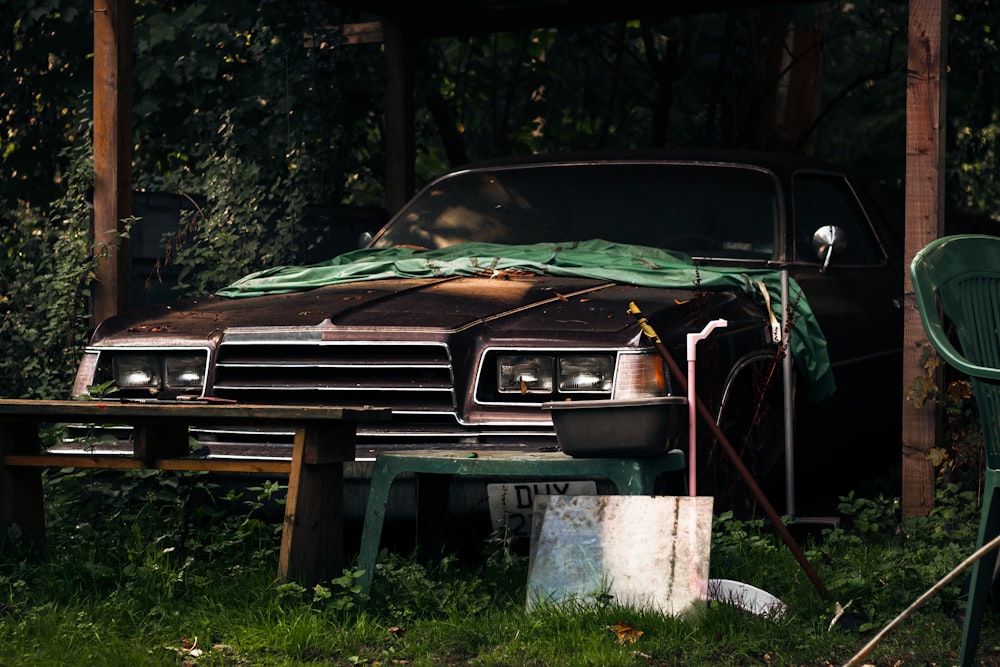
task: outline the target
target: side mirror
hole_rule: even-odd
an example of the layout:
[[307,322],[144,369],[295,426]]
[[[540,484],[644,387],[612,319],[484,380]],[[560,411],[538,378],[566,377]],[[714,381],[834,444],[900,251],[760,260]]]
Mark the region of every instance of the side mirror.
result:
[[825,273],[828,269],[831,260],[834,254],[842,252],[847,246],[847,242],[846,235],[842,228],[832,225],[827,225],[819,228],[814,232],[812,239],[812,246],[818,257],[823,263],[821,271]]

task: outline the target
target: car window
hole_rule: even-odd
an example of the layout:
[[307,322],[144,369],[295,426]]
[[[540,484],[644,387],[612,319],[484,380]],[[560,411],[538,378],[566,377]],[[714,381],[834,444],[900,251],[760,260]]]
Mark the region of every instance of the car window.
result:
[[818,174],[798,175],[793,182],[793,197],[795,216],[796,255],[799,260],[820,263],[811,239],[818,228],[833,225],[842,229],[845,246],[836,252],[833,261],[838,264],[863,265],[878,263],[882,257],[877,241],[874,237],[869,222],[851,188],[843,178]]
[[778,207],[775,181],[768,173],[754,169],[715,165],[621,163],[609,165],[551,165],[463,172],[430,185],[375,239],[374,247],[405,245],[436,249],[471,241],[519,244],[596,239],[682,251],[696,257],[770,259],[775,249]]

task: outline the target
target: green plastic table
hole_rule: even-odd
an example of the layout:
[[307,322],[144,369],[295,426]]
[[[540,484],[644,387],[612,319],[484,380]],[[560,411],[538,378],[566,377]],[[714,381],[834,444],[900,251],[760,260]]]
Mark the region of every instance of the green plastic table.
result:
[[439,553],[444,541],[446,524],[439,519],[447,514],[449,485],[452,477],[460,475],[533,478],[538,479],[599,477],[611,480],[620,495],[654,495],[654,483],[661,474],[685,470],[685,456],[681,450],[674,449],[657,456],[621,458],[575,458],[560,452],[489,451],[472,453],[467,451],[443,450],[421,450],[380,453],[374,464],[360,547],[358,568],[364,572],[358,580],[364,593],[368,594],[373,579],[391,485],[398,476],[404,473],[414,473],[416,480],[416,543],[418,557],[426,560],[429,554]]

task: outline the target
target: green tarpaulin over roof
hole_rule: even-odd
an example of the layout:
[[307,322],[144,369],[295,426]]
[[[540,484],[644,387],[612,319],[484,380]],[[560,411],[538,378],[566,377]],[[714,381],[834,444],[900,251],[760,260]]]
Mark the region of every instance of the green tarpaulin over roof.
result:
[[[739,288],[751,295],[764,306],[764,296],[756,282],[764,283],[770,297],[772,310],[779,316],[782,309],[780,273],[774,270],[697,266],[687,256],[655,248],[613,243],[597,239],[579,242],[510,245],[486,243],[469,243],[433,250],[394,247],[356,250],[320,263],[303,266],[281,266],[251,274],[218,291],[217,296],[241,298],[301,291],[334,284],[401,278],[435,278],[449,276],[481,276],[485,272],[517,271],[548,275],[591,278],[646,287],[689,288],[696,284],[707,289]],[[825,338],[800,287],[789,278],[790,299],[796,311],[792,318],[791,351],[797,365],[810,380],[812,399],[819,401],[829,396],[836,390]]]

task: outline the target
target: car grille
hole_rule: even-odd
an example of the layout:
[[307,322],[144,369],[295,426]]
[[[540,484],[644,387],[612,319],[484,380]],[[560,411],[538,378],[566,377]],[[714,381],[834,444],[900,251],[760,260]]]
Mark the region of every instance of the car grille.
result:
[[223,343],[219,349],[215,372],[214,392],[217,397],[236,400],[242,403],[299,404],[326,404],[346,406],[378,405],[391,408],[395,414],[428,414],[449,415],[454,423],[457,406],[453,366],[446,345],[372,342],[364,344],[242,344]]
[[[449,348],[442,343],[376,342],[365,343],[223,343],[219,348],[215,372],[214,393],[216,397],[246,403],[287,404],[314,404],[388,407],[393,411],[390,421],[359,424],[357,432],[359,449],[368,451],[435,446],[470,447],[485,445],[510,446],[555,446],[554,427],[546,424],[472,426],[461,423],[458,414],[459,395],[455,385],[455,373]],[[286,440],[291,434],[238,431],[221,427],[202,431],[197,437],[201,442],[222,441],[249,447],[253,442]]]

